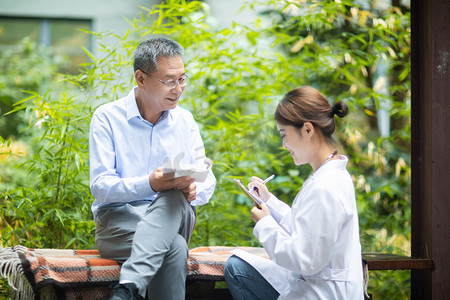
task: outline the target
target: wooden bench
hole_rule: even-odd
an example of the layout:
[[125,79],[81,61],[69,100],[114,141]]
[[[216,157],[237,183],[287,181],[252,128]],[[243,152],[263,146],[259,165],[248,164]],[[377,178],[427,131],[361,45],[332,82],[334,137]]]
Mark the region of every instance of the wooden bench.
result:
[[[32,298],[49,299],[101,299],[109,294],[111,284],[117,282],[121,266],[114,261],[100,258],[97,250],[30,249],[20,246],[4,249],[0,247],[0,276],[9,279],[9,284],[19,290],[13,290],[12,299],[28,299]],[[224,282],[223,270],[226,261],[230,255],[229,251],[238,247],[199,247],[190,250],[188,262],[188,273],[186,285],[186,299],[231,299],[231,295]],[[432,269],[433,264],[431,259],[414,258],[396,255],[379,253],[364,253],[362,255],[366,270],[370,271],[381,270],[399,270]],[[262,257],[269,258],[263,248],[239,247]]]
[[[118,282],[120,270],[120,265],[115,261],[101,258],[97,250],[30,249],[22,246],[0,248],[0,276],[6,278],[12,289],[11,295],[13,299],[55,299],[59,300],[66,299],[105,299],[109,294],[111,285]],[[263,248],[244,247],[217,247],[198,247],[189,250],[187,282],[187,299],[230,299],[231,295],[226,287],[221,288],[216,286],[216,282],[224,282],[224,267],[227,260],[232,255],[229,251],[239,248],[259,256],[268,258],[267,254]]]
[[[375,252],[362,253],[364,263],[368,271],[393,270],[406,270],[429,269],[433,269],[433,264],[431,259],[416,258],[391,254]],[[216,281],[200,282],[197,281],[192,283],[191,289],[189,289],[189,284],[188,282],[187,297],[189,299],[196,299],[199,297],[206,297],[206,299],[231,299],[231,295],[226,288],[217,288],[215,285]],[[370,293],[364,298],[367,300],[372,299]]]
[[[433,263],[431,259],[418,258],[398,255],[375,252],[368,252],[362,254],[363,259],[364,269],[368,271],[393,270],[420,270],[433,269]],[[365,295],[365,299],[368,300],[372,299],[372,294],[368,292],[368,295]]]
[[363,253],[363,260],[367,261],[368,270],[404,270],[427,269],[433,269],[433,263],[431,259],[417,258],[397,255],[381,253],[371,252]]

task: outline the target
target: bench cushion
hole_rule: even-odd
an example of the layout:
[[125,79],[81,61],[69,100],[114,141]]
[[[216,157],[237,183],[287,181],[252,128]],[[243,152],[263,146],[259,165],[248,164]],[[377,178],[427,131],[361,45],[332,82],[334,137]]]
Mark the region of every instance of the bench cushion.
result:
[[[8,278],[11,287],[20,289],[20,292],[30,296],[39,294],[45,286],[50,285],[54,287],[58,299],[100,299],[109,293],[109,287],[112,283],[116,283],[119,279],[120,265],[115,261],[101,258],[97,250],[42,249],[31,249],[21,246],[6,248],[0,248],[0,273],[4,278]],[[223,271],[225,263],[231,254],[229,251],[239,248],[260,256],[268,258],[267,254],[263,248],[241,247],[229,247],[214,246],[210,247],[198,247],[189,250],[187,281],[224,281]]]

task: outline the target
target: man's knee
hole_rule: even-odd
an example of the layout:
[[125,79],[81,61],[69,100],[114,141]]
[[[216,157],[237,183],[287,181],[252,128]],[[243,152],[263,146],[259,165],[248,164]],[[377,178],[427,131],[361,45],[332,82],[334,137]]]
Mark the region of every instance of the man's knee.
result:
[[167,197],[170,199],[174,199],[183,200],[187,202],[187,201],[183,194],[180,190],[174,189],[169,190],[163,191],[159,193],[158,197]]
[[161,202],[158,204],[170,207],[184,206],[185,207],[189,206],[189,204],[182,192],[179,190],[172,189],[174,190],[168,190],[160,192],[157,198],[155,199],[156,203]]

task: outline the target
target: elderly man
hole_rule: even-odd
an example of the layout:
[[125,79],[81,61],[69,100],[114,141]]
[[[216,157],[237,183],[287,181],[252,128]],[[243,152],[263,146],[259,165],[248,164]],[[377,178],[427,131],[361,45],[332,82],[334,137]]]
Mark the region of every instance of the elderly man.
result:
[[99,107],[92,117],[90,135],[90,187],[95,200],[92,205],[96,226],[96,244],[102,257],[112,259],[122,263],[119,284],[115,285],[109,299],[143,299],[147,292],[150,299],[184,299],[187,267],[188,244],[196,221],[195,206],[207,203],[214,192],[216,181],[211,169],[204,182],[197,182],[188,176],[174,178],[174,173],[164,173],[162,167],[164,162],[176,162],[182,164],[194,164],[205,160],[205,151],[198,127],[191,113],[177,105],[182,94],[189,81],[182,58],[183,48],[175,41],[165,38],[154,38],[143,42],[136,48],[134,59],[134,76],[137,84],[127,96]]

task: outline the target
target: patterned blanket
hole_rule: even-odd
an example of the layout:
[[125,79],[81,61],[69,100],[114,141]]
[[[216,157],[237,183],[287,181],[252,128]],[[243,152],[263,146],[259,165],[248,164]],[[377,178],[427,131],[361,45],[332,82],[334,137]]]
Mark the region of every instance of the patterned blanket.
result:
[[[39,296],[42,298],[42,293],[49,293],[54,295],[47,295],[48,298],[63,299],[103,299],[109,294],[109,286],[119,280],[120,265],[116,261],[100,258],[98,250],[71,250],[49,249],[31,249],[21,246],[6,248],[0,248],[0,276],[7,279],[12,289],[12,299],[32,299]],[[231,255],[230,251],[238,247],[202,247],[194,248],[189,251],[187,281],[224,281],[223,271],[225,263]],[[239,247],[239,248],[260,256],[268,258],[267,254],[263,248]]]

